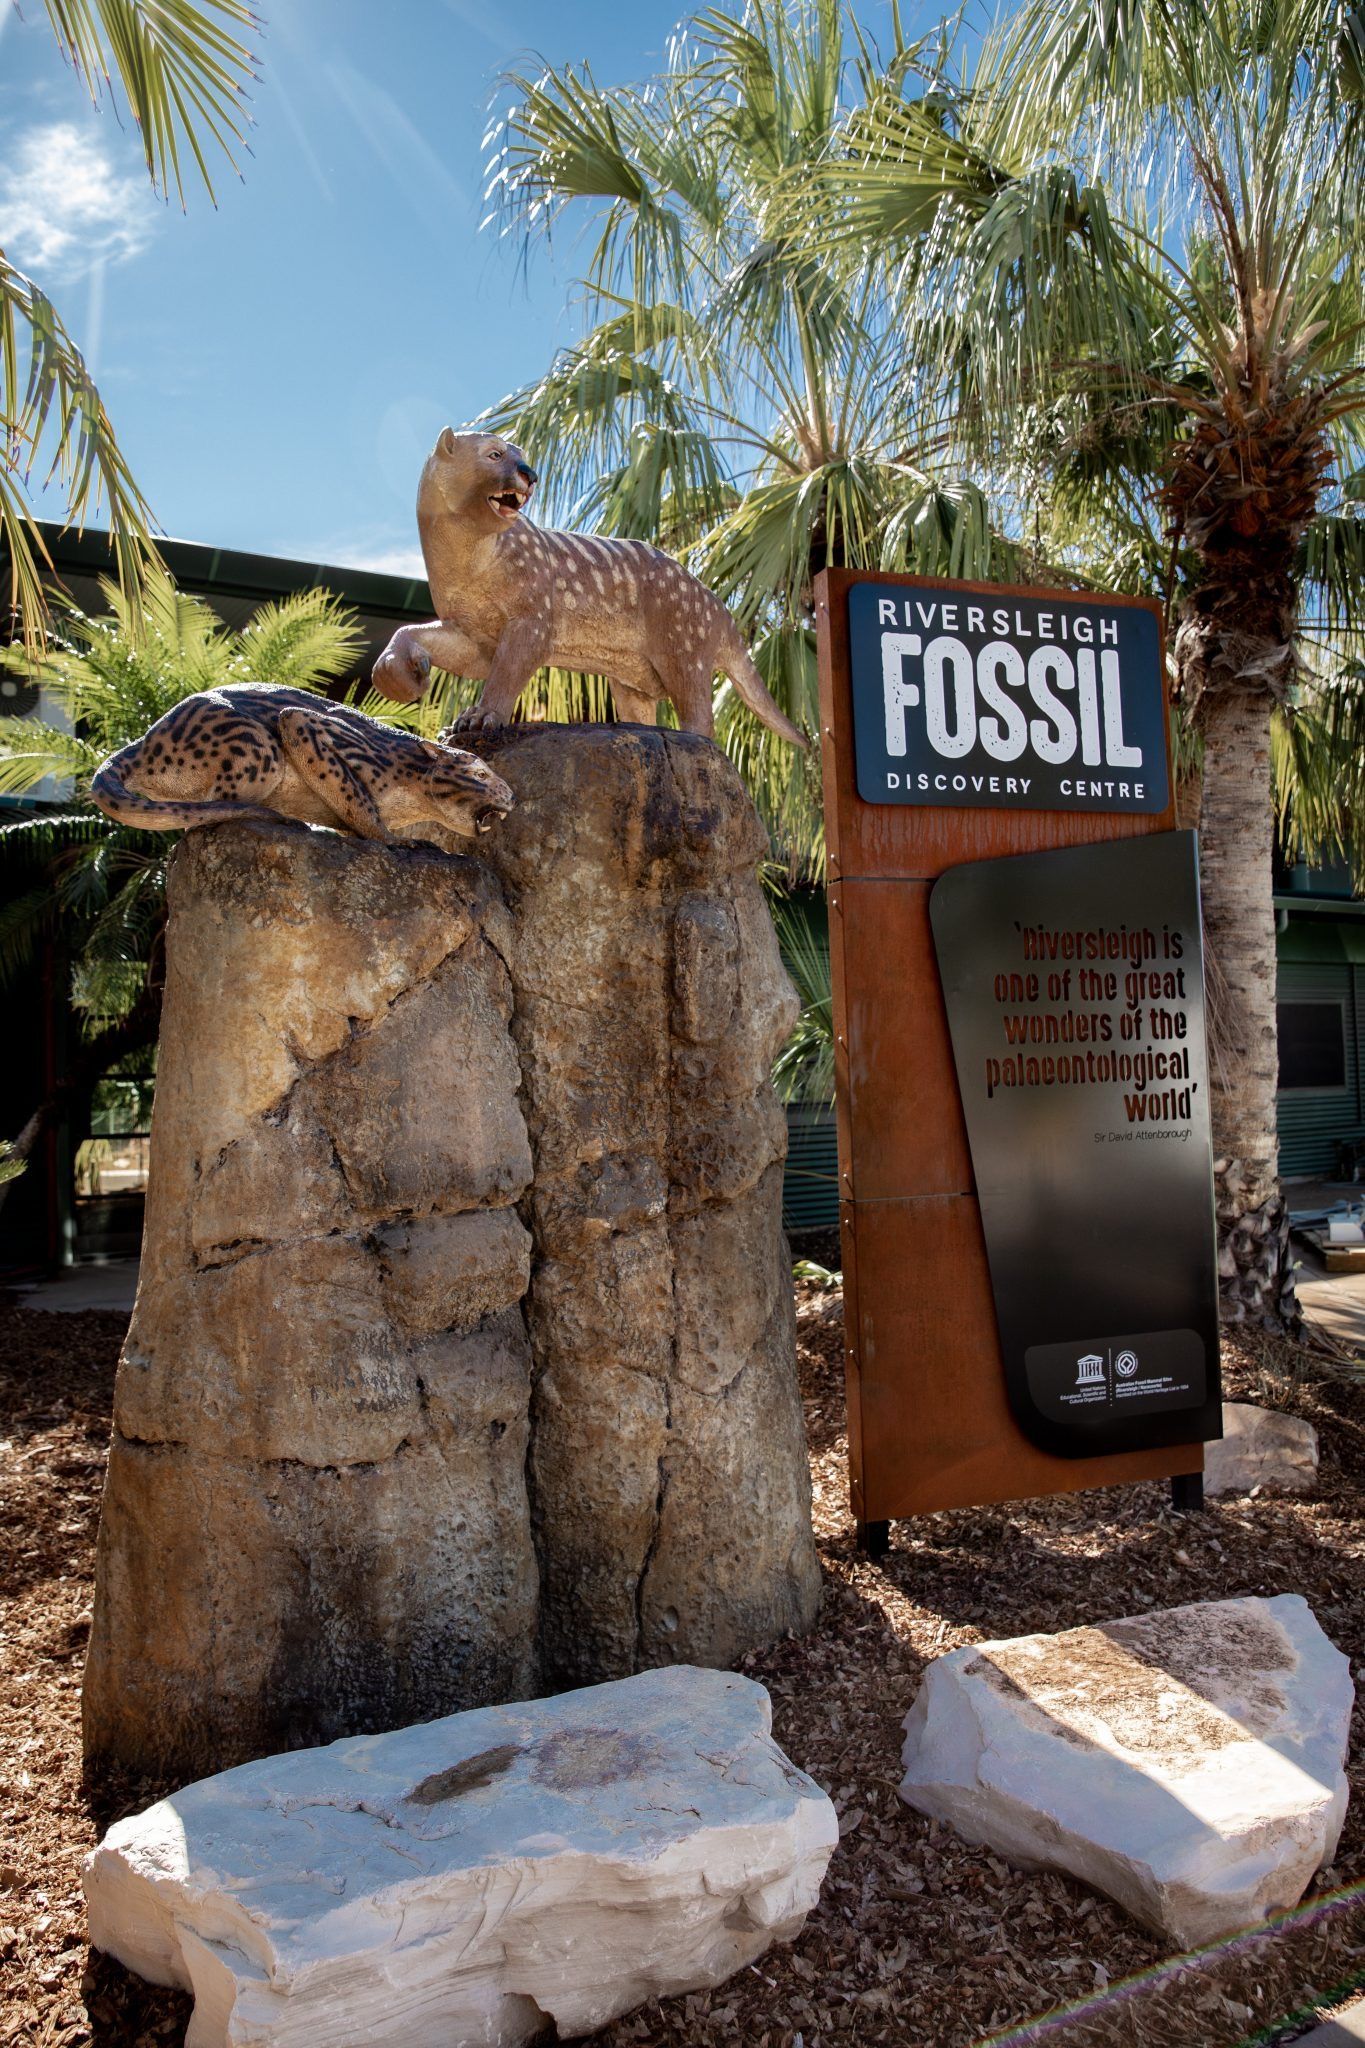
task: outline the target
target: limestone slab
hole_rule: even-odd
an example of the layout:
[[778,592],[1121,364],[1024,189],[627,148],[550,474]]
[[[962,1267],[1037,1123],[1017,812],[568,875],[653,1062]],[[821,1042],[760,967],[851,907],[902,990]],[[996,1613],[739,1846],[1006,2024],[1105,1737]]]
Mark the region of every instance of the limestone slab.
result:
[[186,2048],[466,2048],[516,2048],[552,2027],[565,2039],[593,2030],[646,1999],[714,1985],[799,1929],[815,1900],[838,1833],[832,1803],[772,1742],[767,1693],[737,1675],[678,1666],[542,1701],[478,1710],[383,1735],[268,1758],[197,1783],[112,1828],[85,1867],[92,1941],[146,1978],[192,1990],[196,2001]]
[[1249,1403],[1223,1403],[1223,1438],[1206,1446],[1204,1482],[1205,1495],[1252,1491],[1256,1486],[1296,1492],[1310,1491],[1316,1482],[1318,1463],[1318,1438],[1313,1425],[1301,1418]]
[[905,1724],[903,1799],[1025,1867],[1056,1867],[1094,1885],[1181,1949],[1221,1938],[1299,1900],[1314,1872],[1332,1859],[1347,1807],[1344,1765],[1354,1693],[1347,1659],[1330,1643],[1300,1595],[1193,1604],[1086,1628],[965,1647],[931,1663]]

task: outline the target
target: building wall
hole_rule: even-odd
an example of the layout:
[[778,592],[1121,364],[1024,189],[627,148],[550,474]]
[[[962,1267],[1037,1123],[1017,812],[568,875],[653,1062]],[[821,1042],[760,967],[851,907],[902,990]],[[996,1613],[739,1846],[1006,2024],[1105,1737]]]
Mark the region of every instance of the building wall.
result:
[[[1278,1002],[1337,1002],[1343,1007],[1345,1066],[1345,1084],[1339,1088],[1282,1090],[1277,1098],[1281,1174],[1287,1177],[1302,1175],[1335,1175],[1340,1142],[1365,1137],[1365,965],[1338,958],[1280,958],[1277,991]],[[1320,936],[1323,949],[1335,934],[1334,924]]]

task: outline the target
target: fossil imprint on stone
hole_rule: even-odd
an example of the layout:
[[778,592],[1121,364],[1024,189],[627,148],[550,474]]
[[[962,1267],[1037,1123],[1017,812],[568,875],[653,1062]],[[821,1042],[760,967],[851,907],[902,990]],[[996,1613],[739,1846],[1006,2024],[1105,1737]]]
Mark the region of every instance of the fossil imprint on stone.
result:
[[454,730],[494,730],[510,721],[518,699],[537,669],[547,664],[608,678],[620,722],[653,724],[658,701],[671,700],[683,731],[713,735],[712,691],[717,674],[728,676],[743,703],[781,739],[802,748],[807,742],[772,699],[727,607],[674,558],[642,541],[560,532],[533,526],[522,515],[539,478],[521,451],[499,434],[444,429],[421,474],[416,517],[431,592],[440,617],[426,625],[398,629],[374,668],[374,687],[399,702],[417,701],[426,689],[432,666],[485,683],[480,702],[461,713]]
[[114,1826],[85,1867],[93,1942],[152,1982],[181,1985],[197,1998],[187,2041],[208,2048],[520,2048],[583,2036],[650,1998],[713,1988],[798,1933],[816,1899],[839,1832],[833,1803],[773,1742],[768,1694],[744,1676],[682,1666],[554,1697],[477,1710],[320,1748],[291,1750],[193,1784]]
[[242,684],[205,691],[178,702],[142,736],[103,762],[92,780],[91,797],[100,809],[120,823],[148,830],[177,830],[225,822],[279,817],[337,828],[376,842],[431,840],[446,848],[490,829],[511,809],[515,799],[509,786],[475,755],[461,748],[424,740],[308,692],[267,684]]

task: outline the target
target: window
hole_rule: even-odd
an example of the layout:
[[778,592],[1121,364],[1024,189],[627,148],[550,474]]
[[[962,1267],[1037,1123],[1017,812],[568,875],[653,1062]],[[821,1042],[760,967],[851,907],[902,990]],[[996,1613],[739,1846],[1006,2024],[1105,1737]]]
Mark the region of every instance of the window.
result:
[[1277,1010],[1279,1068],[1278,1084],[1279,1090],[1342,1090],[1347,1086],[1344,1006],[1339,1000],[1279,1002]]
[[[77,1201],[143,1193],[147,1183],[149,1159],[149,1137],[154,1078],[145,1054],[135,1055],[97,1083],[93,1093],[88,1133],[78,1146],[73,1164]],[[144,1063],[141,1071],[126,1071],[140,1060]]]

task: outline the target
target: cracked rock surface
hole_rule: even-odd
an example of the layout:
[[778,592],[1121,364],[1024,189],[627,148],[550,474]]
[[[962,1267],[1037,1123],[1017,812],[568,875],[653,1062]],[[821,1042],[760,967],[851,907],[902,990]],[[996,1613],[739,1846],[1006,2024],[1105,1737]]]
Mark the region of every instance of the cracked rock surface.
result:
[[540,1570],[543,1679],[551,1686],[606,1680],[661,1663],[727,1664],[754,1647],[812,1625],[820,1599],[807,1454],[797,1383],[790,1261],[780,1225],[786,1122],[770,1082],[770,1067],[798,1013],[756,871],[768,841],[736,770],[715,746],[692,735],[641,727],[518,727],[479,748],[517,792],[517,807],[479,849],[502,882],[511,917],[516,1036],[535,1175],[523,1208],[535,1242],[527,1311],[534,1359],[530,1485]]
[[1299,1901],[1315,1871],[1331,1862],[1345,1817],[1348,1789],[1344,1770],[1354,1697],[1349,1661],[1327,1638],[1301,1595],[1192,1603],[1110,1623],[960,1648],[930,1663],[905,1724],[903,1799],[1019,1864],[1064,1870],[1100,1889],[1179,1949],[1219,1940]]
[[196,1784],[112,1828],[85,1870],[92,1940],[148,1979],[192,1989],[196,2002],[186,2048],[252,2043],[255,2048],[513,2048],[554,2030],[563,2039],[590,2032],[643,2000],[716,1984],[798,1930],[815,1901],[839,1831],[833,1804],[771,1741],[768,1694],[739,1675],[677,1667],[548,1700],[479,1710],[391,1733],[265,1759]]
[[87,1759],[188,1776],[267,1751],[408,1721],[532,1690],[537,1581],[525,1484],[530,1364],[522,1307],[531,1241],[514,1208],[532,1173],[510,1019],[506,912],[494,883],[476,863],[278,825],[235,825],[187,834],[172,863],[166,989],[140,1293],[119,1369],[83,1706]]
[[689,735],[635,728],[522,728],[488,747],[519,801],[474,861],[280,825],[231,825],[188,833],[173,860],[164,1011],[140,1295],[119,1368],[84,1702],[86,1757],[185,1778],[269,1752],[671,1663],[719,1665],[814,1621],[820,1591],[780,1195],[786,1124],[768,1075],[796,1011],[756,872],[767,841],[738,775],[718,749]]

